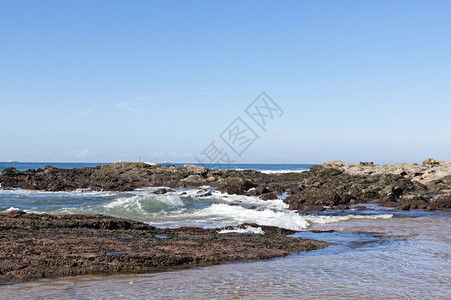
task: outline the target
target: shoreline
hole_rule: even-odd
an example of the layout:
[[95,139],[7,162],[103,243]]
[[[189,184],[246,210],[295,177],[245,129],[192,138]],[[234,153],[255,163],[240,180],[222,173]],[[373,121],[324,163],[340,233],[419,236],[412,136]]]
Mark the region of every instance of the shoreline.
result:
[[[295,231],[267,226],[259,226],[265,234],[218,233],[218,229],[204,229],[196,227],[184,227],[173,229],[153,227],[144,223],[125,219],[100,215],[55,215],[26,213],[19,211],[11,211],[6,213],[0,213],[0,283],[5,284],[44,278],[49,278],[84,275],[107,275],[119,273],[145,273],[173,269],[180,269],[218,264],[229,262],[250,261],[268,259],[324,248],[331,244],[324,242],[287,237]],[[250,225],[244,223],[242,227]]]
[[[84,214],[56,215],[29,213],[13,210],[0,214],[0,283],[6,284],[37,279],[85,275],[105,275],[121,273],[144,273],[212,265],[223,263],[269,259],[327,247],[330,243],[289,237],[294,231],[276,227],[247,224],[232,228],[204,229],[198,227],[158,228],[137,221],[109,216]],[[59,169],[48,166],[43,169],[21,171],[11,168],[3,170],[0,176],[1,189],[19,188],[31,190],[56,191],[73,191],[79,189],[89,191],[129,191],[144,187],[158,187],[151,192],[159,195],[173,192],[172,188],[198,188],[208,185],[224,193],[259,197],[262,201],[281,198],[292,209],[302,215],[307,212],[326,210],[346,210],[370,201],[376,204],[403,210],[415,209],[447,211],[451,209],[451,164],[427,159],[423,165],[403,164],[375,166],[371,163],[348,164],[338,161],[331,161],[316,165],[304,172],[276,173],[267,174],[250,170],[218,170],[189,165],[182,167],[151,165],[140,163],[122,163],[75,169]],[[211,190],[203,188],[200,197],[212,196]],[[247,226],[253,226],[256,231],[249,233]]]
[[182,167],[155,165],[143,163],[119,163],[74,169],[59,169],[48,165],[43,169],[20,171],[14,168],[4,169],[0,176],[0,183],[3,188],[21,188],[27,190],[58,191],[74,191],[78,189],[92,191],[131,191],[138,188],[149,187],[168,187],[160,189],[158,193],[164,194],[172,188],[185,188],[209,186],[229,194],[256,196],[263,200],[273,200],[284,194],[287,196],[284,200],[291,210],[296,210],[300,213],[330,209],[346,210],[353,204],[374,201],[379,205],[404,210],[413,209],[451,211],[451,163],[430,158],[423,161],[423,165],[402,163],[391,165],[375,165],[371,162],[362,162],[358,164],[347,164],[340,161],[328,161],[320,165],[314,165],[307,171],[300,172],[266,173],[250,170],[223,170],[209,169],[195,165],[186,165]]

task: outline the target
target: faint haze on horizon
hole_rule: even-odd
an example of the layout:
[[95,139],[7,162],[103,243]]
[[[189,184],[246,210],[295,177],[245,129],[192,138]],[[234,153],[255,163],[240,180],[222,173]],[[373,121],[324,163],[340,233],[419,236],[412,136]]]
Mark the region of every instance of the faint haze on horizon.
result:
[[[230,155],[238,163],[316,163],[336,159],[347,162],[372,161],[376,163],[420,162],[428,156],[451,162],[451,1],[445,1],[185,1],[2,1],[0,12],[0,161],[85,162],[145,161],[154,162],[191,162],[238,117],[243,117],[260,137],[239,157]],[[264,90],[284,111],[283,116],[269,122],[266,133],[246,118],[244,110]]]

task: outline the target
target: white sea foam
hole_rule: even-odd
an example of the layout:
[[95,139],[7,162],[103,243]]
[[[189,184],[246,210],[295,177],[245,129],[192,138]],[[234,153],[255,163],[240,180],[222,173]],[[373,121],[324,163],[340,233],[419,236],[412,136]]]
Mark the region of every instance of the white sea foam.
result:
[[267,174],[282,173],[301,173],[309,170],[260,170],[259,172]]
[[[282,199],[270,200],[262,200],[257,197],[253,196],[249,196],[232,194],[223,193],[219,191],[214,190],[207,186],[196,189],[195,188],[187,189],[176,189],[176,192],[180,197],[190,197],[194,199],[203,200],[207,199],[211,202],[221,202],[219,203],[254,205],[260,207],[261,206],[277,210],[284,210],[288,208],[288,204],[284,203]],[[152,192],[161,188],[151,188],[153,189],[137,190],[135,191],[150,191]],[[203,196],[208,192],[212,194],[208,196]],[[168,193],[163,196],[171,195],[175,193]]]
[[391,218],[394,216],[391,214],[380,214],[378,215],[354,215],[332,216],[327,216],[321,215],[323,216],[313,215],[305,215],[304,217],[309,223],[316,224],[324,224],[338,222],[345,221],[353,219],[386,219]]
[[247,226],[245,228],[227,229],[222,230],[218,232],[219,234],[230,233],[247,233],[260,234],[264,234],[264,232],[261,227],[257,227]]
[[233,203],[253,205],[260,207],[266,207],[271,209],[280,210],[286,210],[289,206],[280,199],[272,200],[262,200],[257,197],[253,196],[235,195],[231,195],[217,191],[214,191],[210,197],[221,201],[227,203]]
[[275,226],[287,229],[298,230],[306,229],[309,225],[307,221],[295,211],[274,211],[269,209],[261,210],[257,210],[247,209],[240,206],[232,206],[225,204],[214,204],[209,207],[193,213],[192,215],[201,218],[213,218],[211,217],[219,218],[218,223],[220,223],[221,219],[227,222],[228,221],[236,225],[244,223],[255,223],[259,225]]
[[17,210],[21,210],[19,208],[11,207],[9,208],[3,212],[8,212]]
[[226,204],[214,204],[206,208],[189,213],[181,212],[173,216],[175,219],[188,220],[195,220],[196,222],[205,223],[213,226],[236,226],[243,223],[254,223],[260,225],[273,226],[300,231],[304,230],[314,224],[322,224],[345,221],[353,219],[385,219],[390,218],[394,215],[389,214],[377,215],[360,215],[330,216],[300,215],[295,211],[284,210],[282,211],[275,211],[267,208],[253,209],[249,209],[239,206],[233,206]]
[[[279,173],[299,173],[304,172],[309,170],[255,170],[255,171],[268,174]],[[242,169],[238,168],[233,170],[240,171],[244,171],[249,169]]]

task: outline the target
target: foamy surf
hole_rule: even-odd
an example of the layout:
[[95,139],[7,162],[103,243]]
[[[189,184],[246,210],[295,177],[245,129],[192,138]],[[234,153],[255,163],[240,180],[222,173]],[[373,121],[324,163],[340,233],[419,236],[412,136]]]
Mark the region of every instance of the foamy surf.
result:
[[214,204],[209,207],[193,213],[192,216],[199,218],[215,218],[218,225],[223,224],[228,224],[239,225],[245,223],[254,223],[260,225],[281,227],[282,228],[296,230],[305,230],[309,225],[309,223],[295,211],[274,211],[269,209],[259,210],[249,209],[239,206],[233,206],[226,204]]
[[259,198],[254,196],[232,195],[226,193],[222,193],[218,191],[213,191],[210,197],[212,199],[216,199],[222,202],[235,205],[237,204],[246,205],[248,206],[253,205],[259,207],[265,207],[269,209],[279,210],[283,210],[288,209],[289,206],[280,199],[272,200],[262,200]]
[[[376,219],[391,218],[393,214],[384,214],[368,215],[352,214],[335,216],[331,215],[301,215],[294,211],[290,211],[287,204],[280,199],[265,201],[253,196],[233,195],[222,193],[209,187],[186,189],[176,189],[164,194],[154,194],[161,187],[150,187],[128,192],[95,192],[87,190],[81,190],[73,192],[47,192],[16,190],[1,191],[4,195],[7,194],[10,200],[9,205],[4,207],[4,211],[19,209],[30,212],[60,214],[102,214],[138,220],[160,227],[200,226],[206,228],[222,228],[230,226],[238,226],[244,223],[250,223],[262,226],[272,226],[299,231],[307,230],[312,225],[347,221],[353,219]],[[34,199],[33,207],[26,207],[30,197]],[[246,232],[241,228],[233,232]]]
[[[286,170],[255,170],[255,171],[267,174],[282,173],[299,173],[303,172],[308,171],[308,169],[302,170],[288,170],[284,169]],[[247,169],[242,169],[238,168],[233,170],[240,171],[244,171]]]
[[4,211],[4,212],[8,212],[12,211],[21,210],[19,208],[13,207],[9,207],[9,208]]
[[391,214],[379,214],[377,215],[352,215],[334,216],[312,215],[308,215],[304,216],[305,220],[310,223],[313,224],[323,224],[339,222],[346,221],[353,219],[388,219],[393,217],[393,215]]
[[282,173],[299,173],[304,172],[309,170],[262,170],[260,171],[259,172],[267,174]]
[[346,221],[353,219],[383,219],[390,218],[394,215],[389,214],[379,215],[356,215],[332,216],[300,215],[295,211],[285,210],[275,211],[267,208],[253,209],[249,209],[239,206],[234,206],[226,204],[214,204],[206,208],[189,214],[182,214],[178,216],[185,219],[202,220],[206,220],[219,226],[237,226],[244,223],[254,223],[263,226],[273,226],[298,231],[305,230],[314,224],[322,224]]

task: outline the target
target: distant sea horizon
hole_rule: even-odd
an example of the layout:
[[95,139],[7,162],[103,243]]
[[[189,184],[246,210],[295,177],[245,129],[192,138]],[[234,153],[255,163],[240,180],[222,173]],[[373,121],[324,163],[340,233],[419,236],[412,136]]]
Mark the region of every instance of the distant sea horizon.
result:
[[[172,165],[177,167],[181,167],[188,164],[191,165],[197,165],[220,170],[254,170],[268,173],[281,172],[300,172],[308,170],[315,164],[271,164],[267,163],[261,164],[240,163],[226,164],[203,164],[188,162],[184,163],[160,162],[145,162],[143,163],[156,164],[166,166]],[[0,173],[3,169],[13,167],[20,171],[24,171],[30,169],[43,169],[49,165],[56,168],[69,169],[75,168],[92,167],[107,164],[115,164],[111,162],[88,163],[72,162],[31,162],[12,161],[8,162],[0,162]]]

